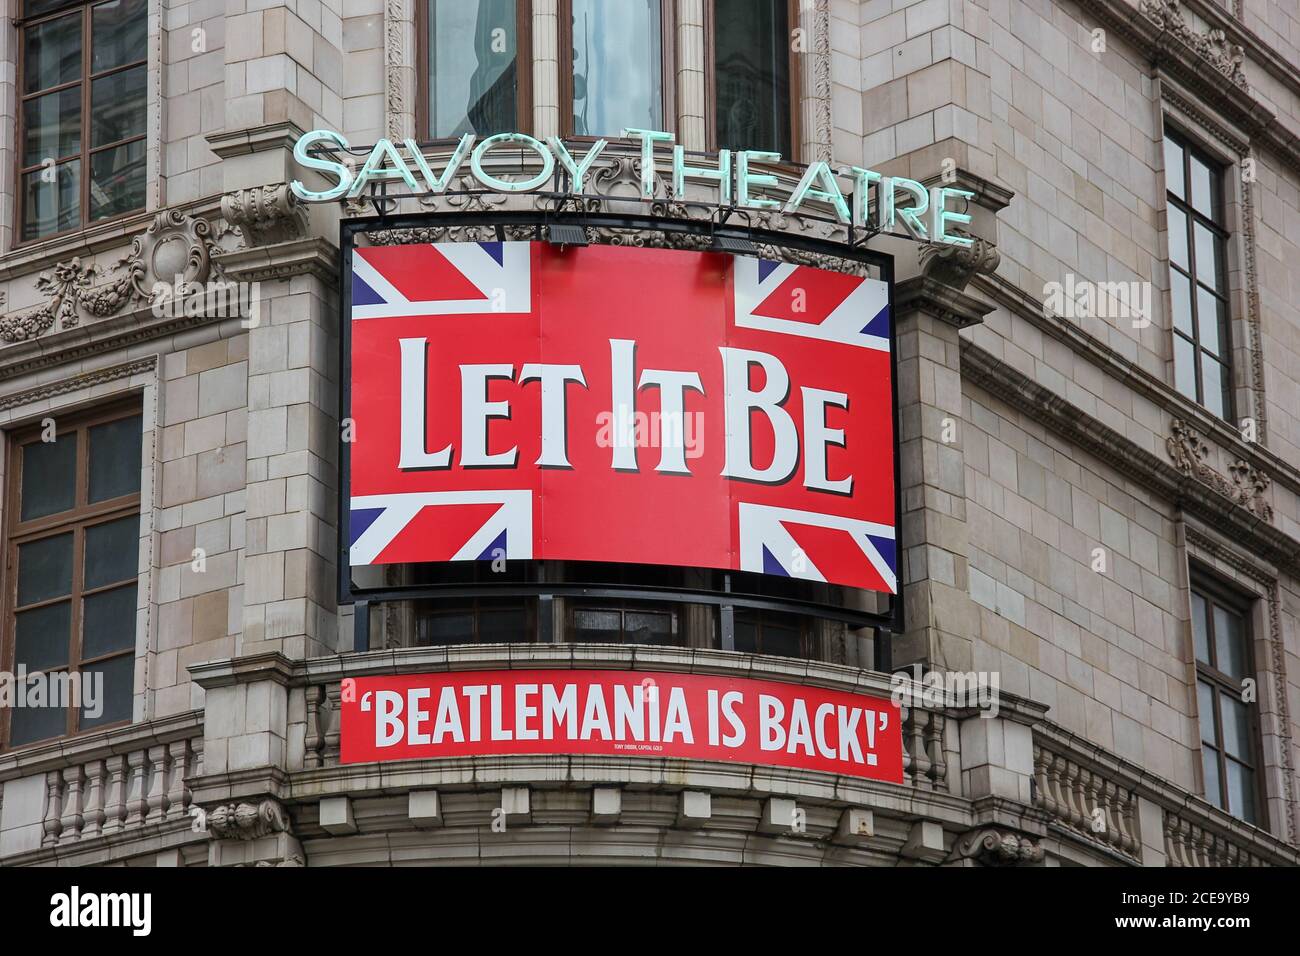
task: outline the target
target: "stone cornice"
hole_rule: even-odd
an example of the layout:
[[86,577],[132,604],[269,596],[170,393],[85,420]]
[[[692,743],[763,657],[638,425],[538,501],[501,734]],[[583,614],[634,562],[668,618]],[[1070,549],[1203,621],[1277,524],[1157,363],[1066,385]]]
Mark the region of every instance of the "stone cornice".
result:
[[1210,438],[1230,455],[1248,462],[1278,485],[1300,497],[1300,468],[1289,463],[1263,445],[1244,441],[1236,429],[1177,392],[1173,388],[1077,325],[1059,317],[1044,315],[1042,305],[1022,290],[998,275],[978,275],[971,283],[976,289],[1016,316],[1029,322],[1045,334],[1070,347],[1071,351],[1097,366],[1104,372],[1154,403],[1173,418],[1192,423],[1198,431]]
[[328,284],[338,280],[338,249],[334,243],[324,238],[310,236],[265,246],[245,247],[216,254],[215,258],[226,277],[247,281],[263,281],[286,278],[298,275],[311,275]]
[[1263,42],[1222,11],[1215,11],[1211,4],[1191,0],[1186,5],[1210,24],[1210,34],[1200,34],[1183,19],[1178,0],[1098,0],[1086,8],[1104,24],[1131,42],[1164,73],[1175,78],[1208,107],[1224,114],[1254,137],[1260,138],[1291,166],[1300,169],[1300,136],[1288,129],[1269,106],[1255,97],[1245,85],[1239,62],[1244,53],[1235,47],[1249,47],[1250,60],[1300,94],[1300,80]]
[[1060,395],[1034,381],[971,342],[962,341],[961,356],[962,376],[1051,430],[1066,441],[1085,449],[1131,480],[1170,501],[1181,502],[1186,511],[1227,531],[1246,547],[1293,573],[1300,568],[1300,543],[1193,474],[1183,473],[1177,466],[1144,449],[1081,410]]
[[16,393],[0,396],[0,412],[42,400],[123,379],[130,379],[134,374],[152,372],[156,368],[157,356],[149,356],[142,359],[87,371],[73,377],[60,379]]

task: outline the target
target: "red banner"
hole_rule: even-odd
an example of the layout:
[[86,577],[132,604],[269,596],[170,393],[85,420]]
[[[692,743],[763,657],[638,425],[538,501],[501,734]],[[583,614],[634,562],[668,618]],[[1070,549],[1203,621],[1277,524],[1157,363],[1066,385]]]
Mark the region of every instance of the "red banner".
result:
[[897,593],[889,286],[878,280],[787,263],[715,253],[602,246],[561,249],[541,242],[415,244],[357,248],[351,258],[350,564],[529,558],[610,561],[736,569]]
[[343,681],[340,748],[343,763],[506,754],[585,754],[718,760],[807,769],[898,783],[903,781],[900,709],[883,698],[777,682],[710,676],[617,671],[535,670],[531,671],[462,672],[365,678]]

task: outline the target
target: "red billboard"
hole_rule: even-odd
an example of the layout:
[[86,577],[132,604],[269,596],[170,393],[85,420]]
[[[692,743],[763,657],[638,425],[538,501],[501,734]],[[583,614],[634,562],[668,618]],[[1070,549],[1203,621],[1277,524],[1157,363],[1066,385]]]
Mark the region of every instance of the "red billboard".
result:
[[730,254],[599,245],[561,248],[541,242],[470,242],[358,247],[351,255],[349,552],[351,565],[533,558],[676,565],[750,571],[897,593],[895,454],[889,287],[878,279]]
[[702,675],[616,671],[524,670],[464,672],[359,678],[343,683],[339,758],[345,763],[512,754],[616,755],[730,761],[813,770],[897,783],[904,781],[899,706],[883,698],[777,682]]

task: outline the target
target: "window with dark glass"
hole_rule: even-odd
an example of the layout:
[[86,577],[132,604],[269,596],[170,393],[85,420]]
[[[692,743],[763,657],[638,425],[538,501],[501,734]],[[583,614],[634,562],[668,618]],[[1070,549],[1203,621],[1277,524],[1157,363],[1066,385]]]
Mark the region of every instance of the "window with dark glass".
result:
[[532,605],[521,598],[478,598],[459,601],[422,601],[415,604],[415,646],[435,646],[480,643],[532,642],[536,637],[532,620]]
[[680,644],[678,614],[674,608],[643,602],[627,602],[609,601],[596,604],[579,604],[572,607],[567,639],[571,642],[670,645]]
[[1258,730],[1255,704],[1245,701],[1245,680],[1253,678],[1249,629],[1243,608],[1216,590],[1200,585],[1192,590],[1192,623],[1197,674],[1197,707],[1199,719],[1205,796],[1208,801],[1251,824],[1262,825],[1263,815],[1259,783]]
[[[664,130],[670,69],[665,64],[666,52],[673,48],[669,39],[672,26],[671,5],[657,0],[560,0],[561,46],[561,96],[565,135],[617,137],[624,128]],[[565,69],[566,58],[572,69]]]
[[49,686],[76,673],[97,690],[92,708],[82,708],[85,697],[62,706],[14,706],[0,716],[0,743],[14,747],[127,721],[131,719],[134,676],[139,538],[142,420],[137,409],[118,408],[67,422],[61,415],[52,434],[40,426],[10,435],[9,482],[6,515],[6,621],[2,658],[5,668],[33,686],[37,681]]
[[469,132],[482,137],[502,132],[525,131],[531,127],[528,116],[531,73],[529,27],[531,0],[422,0],[418,6],[418,33],[424,67],[418,104],[421,137],[427,139],[457,138]]
[[93,3],[58,0],[23,0],[19,37],[19,160],[20,239],[29,240],[69,231],[144,208],[146,188],[147,0],[109,0]]
[[1232,418],[1231,384],[1231,343],[1229,320],[1222,171],[1219,165],[1180,138],[1167,134],[1164,143],[1173,335],[1175,388],[1221,418]]
[[792,84],[798,73],[792,37],[792,24],[797,22],[797,5],[790,0],[713,0],[710,26],[713,129],[716,148],[745,149],[777,152],[787,159],[793,159],[795,140]]
[[768,654],[788,657],[809,658],[813,656],[810,630],[807,620],[794,615],[765,611],[738,608],[735,612],[735,650],[739,652]]

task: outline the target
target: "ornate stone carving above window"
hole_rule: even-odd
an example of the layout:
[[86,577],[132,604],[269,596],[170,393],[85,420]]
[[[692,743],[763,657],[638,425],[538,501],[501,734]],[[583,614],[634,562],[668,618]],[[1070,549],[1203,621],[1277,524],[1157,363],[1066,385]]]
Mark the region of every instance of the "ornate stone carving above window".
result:
[[1179,0],[1141,0],[1140,11],[1147,18],[1187,46],[1240,89],[1247,91],[1251,90],[1242,69],[1244,53],[1242,46],[1228,43],[1224,31],[1220,29],[1212,29],[1205,33],[1199,33],[1185,17]]
[[1272,523],[1273,509],[1265,496],[1271,482],[1270,478],[1244,460],[1239,459],[1229,466],[1229,476],[1225,477],[1207,463],[1209,447],[1205,440],[1186,423],[1175,418],[1171,427],[1171,434],[1166,441],[1167,452],[1176,468],[1183,474],[1209,487],[1263,520]]
[[172,285],[179,275],[188,283],[205,283],[213,273],[211,228],[206,220],[195,219],[173,209],[159,212],[145,231],[134,238],[131,251],[107,269],[83,265],[79,256],[57,264],[50,270],[40,274],[35,287],[50,300],[42,306],[17,314],[0,316],[0,342],[14,343],[33,339],[51,330],[57,323],[60,329],[76,328],[84,318],[103,319],[155,300],[157,284]]

